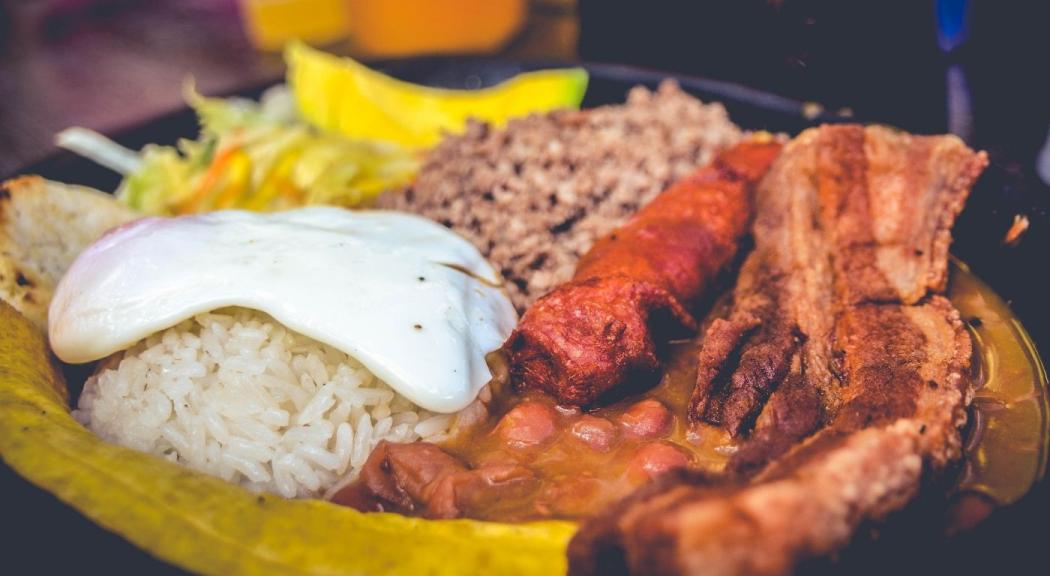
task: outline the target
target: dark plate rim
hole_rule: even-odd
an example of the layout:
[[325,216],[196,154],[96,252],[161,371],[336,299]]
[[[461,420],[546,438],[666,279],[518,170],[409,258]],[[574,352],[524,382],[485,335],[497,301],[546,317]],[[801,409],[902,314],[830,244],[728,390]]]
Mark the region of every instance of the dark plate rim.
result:
[[[701,76],[680,73],[662,69],[590,60],[574,61],[559,59],[513,59],[490,57],[426,56],[415,58],[375,60],[365,61],[368,65],[384,71],[394,71],[408,64],[415,66],[439,65],[456,62],[468,63],[472,66],[510,68],[519,67],[523,70],[583,67],[593,76],[597,75],[609,80],[654,86],[667,79],[673,79],[689,92],[698,92],[749,105],[787,116],[796,116],[799,121],[810,123],[832,123],[850,121],[864,122],[864,119],[827,111],[821,104],[806,102],[748,86],[744,84]],[[120,124],[99,132],[118,142],[126,141],[129,135],[147,131],[150,127],[192,112],[188,105],[182,105],[139,119]],[[22,165],[0,179],[7,179],[39,172],[59,159],[72,153],[53,145],[42,157]],[[283,75],[216,92],[206,96],[224,98],[257,94],[284,81]],[[812,108],[814,113],[807,115],[807,108]]]

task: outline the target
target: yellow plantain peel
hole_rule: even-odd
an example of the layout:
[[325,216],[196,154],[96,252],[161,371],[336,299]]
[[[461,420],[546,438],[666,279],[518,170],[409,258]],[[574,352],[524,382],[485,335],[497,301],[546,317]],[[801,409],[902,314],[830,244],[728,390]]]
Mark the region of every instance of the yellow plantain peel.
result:
[[209,574],[415,574],[558,574],[566,571],[565,547],[576,526],[569,522],[549,522],[514,525],[461,520],[432,521],[389,514],[364,514],[323,501],[287,500],[268,494],[257,494],[155,457],[104,442],[76,422],[70,414],[66,389],[51,360],[43,336],[19,313],[0,300],[0,458],[34,484],[50,492],[103,527],[118,534],[157,557],[192,571]]

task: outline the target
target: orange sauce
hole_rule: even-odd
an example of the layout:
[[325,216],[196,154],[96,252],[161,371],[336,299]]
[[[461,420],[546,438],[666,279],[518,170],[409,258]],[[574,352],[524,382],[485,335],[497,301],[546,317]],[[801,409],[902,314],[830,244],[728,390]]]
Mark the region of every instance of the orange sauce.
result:
[[[475,467],[492,463],[525,465],[536,477],[521,489],[501,492],[500,496],[464,512],[467,517],[504,521],[517,521],[541,518],[576,518],[590,514],[618,500],[649,480],[649,476],[639,471],[636,458],[641,450],[652,445],[671,446],[683,455],[691,468],[717,473],[723,469],[734,448],[727,434],[714,427],[691,431],[685,416],[689,398],[695,383],[695,357],[699,338],[672,343],[668,352],[667,368],[659,383],[642,395],[636,395],[587,412],[587,416],[605,419],[613,425],[615,437],[608,450],[597,450],[573,435],[571,426],[585,414],[580,411],[556,406],[553,400],[542,394],[516,395],[503,390],[495,390],[490,420],[441,445],[444,449]],[[547,441],[532,447],[509,447],[499,433],[499,422],[510,410],[525,400],[548,406],[555,416],[555,433]],[[626,412],[637,403],[646,399],[659,401],[670,414],[671,421],[666,431],[650,438],[636,438],[626,431],[622,423]]]
[[[578,410],[558,407],[542,393],[519,396],[499,387],[506,379],[497,365],[491,417],[484,423],[443,444],[443,448],[475,468],[491,464],[520,466],[532,473],[531,479],[463,511],[467,517],[503,521],[517,521],[541,518],[576,518],[592,514],[625,496],[650,479],[637,468],[637,455],[652,444],[670,445],[685,457],[689,467],[717,474],[722,471],[736,446],[724,431],[709,427],[692,430],[685,418],[696,375],[696,352],[700,341],[699,337],[670,343],[664,376],[654,388],[586,413],[612,423],[616,436],[608,449],[598,451],[572,434],[572,426],[585,415]],[[1016,501],[1042,476],[1047,464],[1048,418],[1046,375],[1029,337],[1003,301],[961,263],[954,262],[948,295],[969,327],[975,346],[973,377],[977,388],[971,415],[964,471],[955,489],[967,493],[977,492],[1001,505]],[[527,401],[541,405],[553,416],[553,434],[532,446],[510,446],[500,434],[499,421],[516,406]],[[643,399],[657,400],[669,411],[671,420],[667,429],[654,438],[639,439],[629,436],[623,425],[625,413]],[[726,296],[715,305],[704,326],[726,311]]]
[[1046,373],[1030,337],[1004,301],[961,262],[954,261],[948,296],[967,323],[975,345],[974,376],[977,389],[972,406],[964,473],[957,488],[962,491],[979,492],[1001,506],[1019,500],[1046,472],[1050,431]]

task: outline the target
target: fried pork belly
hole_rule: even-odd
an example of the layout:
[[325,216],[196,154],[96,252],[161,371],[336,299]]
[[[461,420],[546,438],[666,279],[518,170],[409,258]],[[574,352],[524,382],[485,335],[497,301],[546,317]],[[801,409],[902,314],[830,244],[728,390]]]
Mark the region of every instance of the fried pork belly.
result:
[[668,476],[586,523],[570,545],[570,567],[573,574],[784,574],[805,558],[831,553],[846,544],[861,521],[879,519],[903,506],[917,493],[924,478],[938,473],[960,456],[960,432],[972,393],[967,377],[972,345],[956,311],[944,297],[951,227],[971,187],[988,161],[955,138],[914,136],[882,127],[826,126],[804,132],[788,145],[758,189],[754,250],[742,268],[728,315],[711,324],[699,352],[697,384],[688,414],[696,426],[721,426],[741,442],[723,478],[684,473]]

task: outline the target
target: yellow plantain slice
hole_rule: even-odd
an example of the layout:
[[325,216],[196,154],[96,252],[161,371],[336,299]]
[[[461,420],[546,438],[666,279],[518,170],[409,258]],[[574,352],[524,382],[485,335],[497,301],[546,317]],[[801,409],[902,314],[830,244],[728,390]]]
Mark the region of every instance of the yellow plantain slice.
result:
[[576,525],[564,521],[512,525],[463,520],[430,521],[391,514],[365,514],[322,501],[286,500],[274,495],[260,495],[158,458],[101,441],[71,418],[65,386],[52,363],[42,335],[30,322],[6,303],[0,301],[0,457],[17,472],[98,523],[158,557],[189,570],[210,574],[491,574],[556,574],[566,572],[565,547]]

